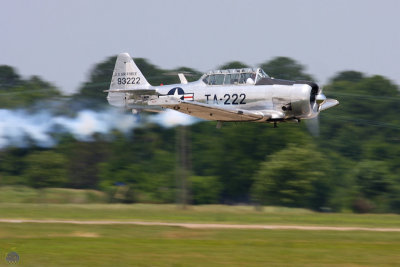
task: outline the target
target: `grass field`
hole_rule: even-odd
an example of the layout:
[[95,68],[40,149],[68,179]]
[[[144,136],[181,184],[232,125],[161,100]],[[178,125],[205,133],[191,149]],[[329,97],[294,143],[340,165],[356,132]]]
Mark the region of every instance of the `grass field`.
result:
[[[15,251],[21,256],[18,265],[25,266],[399,266],[400,258],[400,232],[368,232],[354,231],[346,232],[324,231],[215,229],[188,229],[179,227],[122,225],[85,225],[24,223],[20,224],[0,223],[0,266],[7,266],[5,259],[7,252]],[[268,207],[259,212],[250,207],[242,206],[197,206],[182,210],[173,205],[111,205],[101,204],[78,205],[62,204],[58,205],[36,204],[0,204],[0,218],[40,219],[113,220],[123,220],[216,223],[328,225],[345,226],[382,227],[400,227],[400,215],[388,215],[321,214],[306,210]]]
[[222,223],[237,223],[252,224],[313,225],[342,226],[383,227],[400,227],[400,215],[390,214],[368,214],[334,213],[320,213],[302,209],[275,207],[266,207],[261,211],[256,211],[252,206],[230,206],[218,205],[190,206],[185,210],[179,208],[175,205],[137,204],[132,205],[114,204],[3,204],[0,204],[0,218],[50,219],[102,220],[131,220],[146,221],[179,222]]
[[59,204],[74,203],[78,204],[97,203],[105,203],[108,201],[106,193],[96,190],[82,189],[60,188],[47,188],[37,189],[24,186],[0,186],[0,203],[48,203]]
[[398,266],[400,259],[400,238],[398,234],[388,233],[301,231],[235,230],[196,230],[172,227],[134,226],[98,226],[23,224],[1,224],[0,237],[0,248],[1,254],[10,251],[16,251],[20,256],[20,265],[25,266]]

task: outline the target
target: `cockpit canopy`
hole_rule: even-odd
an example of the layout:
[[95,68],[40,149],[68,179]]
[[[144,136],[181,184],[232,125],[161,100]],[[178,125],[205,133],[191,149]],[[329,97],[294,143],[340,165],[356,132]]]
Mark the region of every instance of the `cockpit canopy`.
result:
[[265,78],[270,78],[261,68],[244,68],[242,69],[215,70],[207,73],[202,76],[201,79],[205,84],[212,85],[233,85],[256,84],[260,79]]

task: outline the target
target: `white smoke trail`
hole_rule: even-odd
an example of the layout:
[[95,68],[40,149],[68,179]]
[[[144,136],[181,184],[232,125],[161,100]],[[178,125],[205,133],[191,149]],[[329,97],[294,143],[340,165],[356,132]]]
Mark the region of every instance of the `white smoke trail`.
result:
[[98,112],[90,110],[84,110],[79,112],[77,116],[73,118],[63,117],[56,117],[52,118],[53,125],[57,125],[62,127],[68,132],[74,135],[75,138],[82,141],[90,141],[92,135],[96,133],[105,134],[109,133],[111,130],[115,129],[125,133],[140,125],[137,124],[133,115],[121,113],[114,109],[108,109],[110,110]]
[[201,120],[195,117],[182,113],[173,110],[167,109],[167,110],[161,113],[159,113],[155,116],[150,117],[150,121],[158,124],[162,126],[167,128],[172,127],[179,125],[187,126],[201,121]]
[[54,146],[57,142],[54,138],[54,133],[63,132],[71,133],[77,140],[84,141],[91,141],[93,135],[97,133],[106,135],[112,130],[117,130],[124,133],[130,133],[134,128],[143,126],[147,122],[156,123],[164,127],[173,127],[177,125],[189,125],[198,122],[199,120],[187,115],[171,110],[148,117],[145,121],[139,122],[134,115],[125,113],[117,109],[111,108],[101,111],[85,110],[79,111],[75,117],[60,116],[56,116],[47,110],[36,113],[32,113],[26,110],[14,110],[0,109],[0,149],[10,146],[21,147],[26,147],[33,143],[38,146],[47,147]]
[[54,143],[48,132],[52,125],[50,114],[46,113],[30,114],[25,111],[21,110],[16,111],[0,109],[0,148],[3,148],[7,146],[12,146],[23,147],[27,145],[27,137],[40,146],[52,146]]

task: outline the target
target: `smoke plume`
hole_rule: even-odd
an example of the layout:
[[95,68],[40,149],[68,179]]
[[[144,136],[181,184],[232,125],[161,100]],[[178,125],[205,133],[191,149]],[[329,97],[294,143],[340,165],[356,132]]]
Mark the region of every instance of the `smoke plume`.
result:
[[144,119],[139,120],[133,115],[114,108],[110,108],[102,111],[84,110],[80,111],[73,117],[54,115],[50,110],[44,110],[36,113],[32,113],[26,110],[18,110],[0,109],[0,149],[10,146],[21,147],[25,147],[33,144],[44,147],[50,147],[55,145],[58,141],[53,137],[57,133],[71,133],[77,140],[84,141],[91,141],[94,134],[101,134],[106,135],[113,130],[117,130],[124,133],[128,133],[137,127],[142,127],[147,123],[156,123],[164,127],[173,127],[177,125],[189,125],[199,121],[192,117],[175,111],[169,110],[155,115],[143,117]]

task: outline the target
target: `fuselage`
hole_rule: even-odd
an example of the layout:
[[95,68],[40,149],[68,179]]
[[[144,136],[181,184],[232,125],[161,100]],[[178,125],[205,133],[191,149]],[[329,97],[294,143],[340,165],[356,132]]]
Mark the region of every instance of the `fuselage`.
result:
[[310,83],[277,80],[270,78],[264,78],[254,84],[220,85],[210,85],[206,84],[201,80],[184,84],[176,84],[160,86],[156,87],[157,91],[161,97],[174,96],[181,100],[194,101],[206,104],[213,105],[222,106],[227,109],[242,109],[261,112],[274,110],[278,113],[283,113],[285,119],[298,119],[311,118],[317,115],[313,108],[315,98],[318,88],[316,84]]

